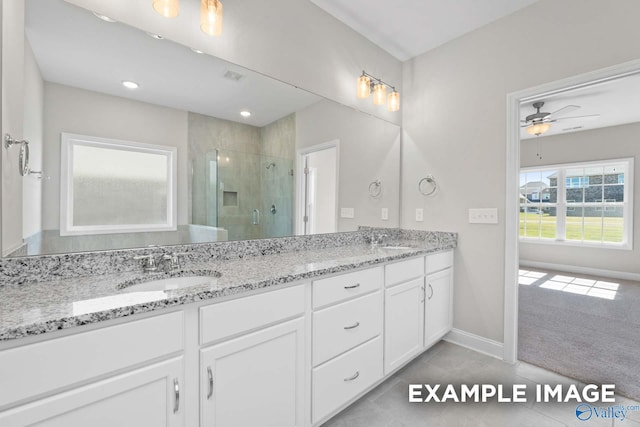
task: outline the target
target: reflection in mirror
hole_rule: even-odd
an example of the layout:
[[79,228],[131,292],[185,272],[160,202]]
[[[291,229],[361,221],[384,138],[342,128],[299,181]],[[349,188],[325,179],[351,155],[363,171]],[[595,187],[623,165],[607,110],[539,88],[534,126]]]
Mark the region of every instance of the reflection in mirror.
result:
[[[4,200],[21,220],[23,242],[2,242],[4,256],[16,256],[286,236],[314,231],[328,232],[356,230],[359,225],[398,227],[399,201],[400,127],[241,67],[116,22],[103,21],[89,11],[60,0],[25,0],[24,123],[24,137],[30,140],[32,170],[41,172],[22,179],[23,199],[22,207]],[[172,219],[169,206],[165,219],[170,228],[145,230],[140,224],[157,222],[134,206],[143,202],[146,208],[167,206],[167,187],[162,195],[150,187],[143,188],[125,180],[107,183],[112,194],[86,187],[92,197],[73,201],[73,206],[95,206],[98,198],[103,219],[121,211],[120,220],[89,230],[84,220],[69,215],[69,174],[61,148],[61,137],[67,133],[100,140],[114,140],[175,150],[175,213]],[[333,173],[333,191],[308,197],[304,169],[299,166],[304,154],[337,140],[337,163]],[[322,227],[305,228],[305,211],[314,208]],[[369,183],[378,180],[383,183],[381,197],[372,198],[368,193]],[[120,191],[119,200],[107,207],[107,199]],[[86,162],[81,168],[93,168]],[[345,207],[346,215],[337,215]],[[386,221],[380,215],[388,211]],[[334,221],[320,221],[328,216]]]

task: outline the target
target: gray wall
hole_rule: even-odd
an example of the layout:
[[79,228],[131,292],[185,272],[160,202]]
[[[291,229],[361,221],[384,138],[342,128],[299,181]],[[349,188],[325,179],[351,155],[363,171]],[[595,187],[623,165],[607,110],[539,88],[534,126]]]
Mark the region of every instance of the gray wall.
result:
[[[545,137],[538,139],[529,139],[521,141],[521,167],[527,167],[629,157],[640,158],[640,145],[637,140],[640,133],[640,123],[631,124]],[[633,250],[604,249],[588,247],[564,246],[520,242],[520,256],[521,260],[595,268],[630,273],[640,273],[640,246],[640,224],[635,224],[633,241],[634,245]],[[634,177],[634,217],[639,219],[640,205],[640,174],[636,173]],[[536,157],[539,142],[543,155],[542,161]]]
[[[604,3],[598,0],[541,0],[531,6],[470,33],[404,63],[403,94],[403,215],[401,223],[403,227],[459,232],[455,278],[454,327],[484,337],[502,342],[504,329],[504,302],[506,134],[506,97],[508,93],[635,59],[640,58],[640,27],[636,24],[640,11],[640,1],[620,0]],[[499,225],[468,225],[468,208],[498,207]],[[435,197],[425,198],[416,191],[417,180],[431,172],[439,183],[440,191]],[[424,208],[425,222],[415,222],[415,208]]]
[[[299,149],[329,142],[336,139],[340,141],[339,164],[339,199],[338,210],[343,207],[355,207],[355,219],[338,218],[338,231],[354,231],[360,225],[395,227],[399,225],[400,131],[399,127],[348,107],[324,100],[296,113],[296,142]],[[379,178],[384,186],[380,198],[370,198],[368,191],[369,183]],[[381,221],[381,210],[384,206],[389,209],[389,220]]]
[[177,147],[178,153],[178,196],[178,224],[187,224],[187,113],[182,111],[53,83],[45,82],[44,99],[44,171],[52,178],[43,182],[43,229],[48,230],[59,229],[60,203],[60,133],[64,132]]

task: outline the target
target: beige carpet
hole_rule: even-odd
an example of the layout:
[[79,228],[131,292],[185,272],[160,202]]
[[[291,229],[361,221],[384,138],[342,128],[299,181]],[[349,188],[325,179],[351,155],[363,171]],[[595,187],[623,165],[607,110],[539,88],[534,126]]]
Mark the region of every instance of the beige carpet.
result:
[[519,359],[586,383],[612,383],[616,385],[616,393],[640,401],[640,283],[558,272],[522,268],[520,272],[519,299]]

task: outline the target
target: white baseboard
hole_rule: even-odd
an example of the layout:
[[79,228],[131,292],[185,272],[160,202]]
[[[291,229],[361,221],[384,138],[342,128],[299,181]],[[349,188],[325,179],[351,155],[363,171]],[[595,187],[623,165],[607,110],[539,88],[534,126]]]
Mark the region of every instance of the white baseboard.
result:
[[519,264],[522,267],[547,269],[548,270],[554,270],[571,273],[598,276],[607,278],[627,280],[636,281],[640,281],[640,274],[618,271],[570,265],[558,264],[525,260],[520,260]]
[[448,342],[485,354],[496,358],[502,360],[504,359],[504,354],[503,343],[486,338],[454,328],[443,339]]

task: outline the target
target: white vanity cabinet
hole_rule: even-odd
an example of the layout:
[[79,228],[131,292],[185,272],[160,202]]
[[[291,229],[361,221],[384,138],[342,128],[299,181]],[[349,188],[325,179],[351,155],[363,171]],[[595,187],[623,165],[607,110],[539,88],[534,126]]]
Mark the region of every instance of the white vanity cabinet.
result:
[[426,256],[425,302],[424,346],[429,347],[438,341],[452,329],[453,325],[453,251],[447,251],[440,253]]
[[379,381],[383,376],[383,350],[382,346],[383,314],[383,267],[373,268],[317,280],[312,283],[313,292],[312,339],[312,423],[319,423]]
[[[304,390],[305,336],[305,285],[293,287],[200,308],[201,343],[206,344],[200,351],[200,392],[201,426],[215,427],[257,426],[272,427],[299,427],[304,425],[305,394]],[[212,341],[217,341],[212,345],[206,345]]]
[[39,426],[46,427],[124,426],[137,427],[143,425],[178,427],[184,426],[183,393],[184,378],[183,345],[183,312],[175,312],[128,323],[112,326],[10,349],[0,352],[0,376],[2,383],[0,390],[0,408],[10,408],[0,412],[0,425],[7,427]]

